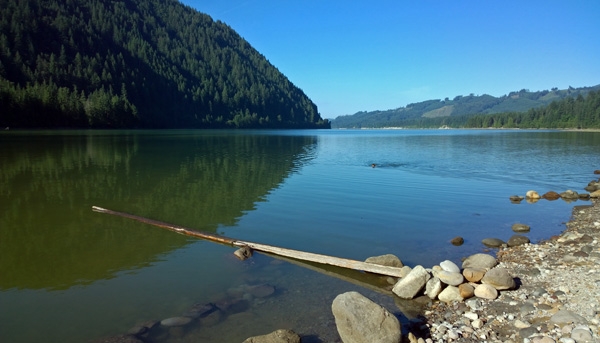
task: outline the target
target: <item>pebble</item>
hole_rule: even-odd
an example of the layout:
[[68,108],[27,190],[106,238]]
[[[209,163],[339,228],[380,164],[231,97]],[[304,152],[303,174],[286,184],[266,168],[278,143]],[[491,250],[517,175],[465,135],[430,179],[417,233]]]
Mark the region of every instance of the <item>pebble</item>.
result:
[[473,312],[465,312],[463,315],[467,318],[471,320],[475,320],[479,318],[478,314]]
[[172,317],[163,320],[159,323],[164,326],[174,327],[175,326],[182,326],[187,324],[191,322],[192,320],[191,318],[187,317]]
[[589,328],[590,327],[584,326],[576,326],[571,333],[571,338],[575,340],[577,342],[591,342],[593,339],[592,333]]

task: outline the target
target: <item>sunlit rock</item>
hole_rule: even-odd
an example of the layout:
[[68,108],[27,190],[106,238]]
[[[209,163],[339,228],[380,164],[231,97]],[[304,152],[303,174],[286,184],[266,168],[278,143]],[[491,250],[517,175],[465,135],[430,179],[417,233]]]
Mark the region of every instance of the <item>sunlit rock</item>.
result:
[[538,192],[533,190],[530,190],[526,192],[526,198],[531,199],[540,199],[540,196]]
[[398,281],[392,290],[395,294],[401,298],[406,299],[412,299],[423,289],[427,282],[431,277],[430,273],[421,266],[417,265],[412,269],[410,273]]
[[365,260],[365,262],[375,264],[386,266],[402,268],[404,266],[401,260],[396,256],[392,254],[385,254],[387,255],[376,256],[370,257]]
[[400,341],[401,337],[401,327],[398,319],[384,308],[357,292],[348,292],[338,295],[334,300],[332,306],[332,311],[334,316],[337,329],[341,339],[345,343],[360,343],[369,342],[396,343]]

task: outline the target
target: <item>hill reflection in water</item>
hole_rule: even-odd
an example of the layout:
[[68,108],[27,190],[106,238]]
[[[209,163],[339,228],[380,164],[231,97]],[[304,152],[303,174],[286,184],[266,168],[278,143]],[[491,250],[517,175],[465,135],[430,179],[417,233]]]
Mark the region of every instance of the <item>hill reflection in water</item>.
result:
[[114,277],[118,271],[140,268],[150,264],[168,252],[187,245],[189,238],[123,219],[92,213],[91,206],[98,205],[214,233],[220,225],[233,225],[243,213],[249,211],[288,176],[313,157],[316,143],[315,137],[273,135],[266,133],[242,134],[207,131],[86,131],[66,132],[4,132],[0,137],[0,249],[0,289],[64,289]]

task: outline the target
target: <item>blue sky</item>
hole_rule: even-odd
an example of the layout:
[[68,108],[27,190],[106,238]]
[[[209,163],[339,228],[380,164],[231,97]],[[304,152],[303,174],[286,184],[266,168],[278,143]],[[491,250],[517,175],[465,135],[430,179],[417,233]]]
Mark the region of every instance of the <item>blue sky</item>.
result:
[[532,1],[442,1],[422,0],[414,1],[302,0],[179,0],[183,3],[227,24],[243,37],[317,104],[322,117],[332,119],[338,116],[363,111],[384,110],[402,107],[410,103],[468,94],[501,96],[524,88],[535,91],[553,88],[582,87],[600,84],[600,0]]

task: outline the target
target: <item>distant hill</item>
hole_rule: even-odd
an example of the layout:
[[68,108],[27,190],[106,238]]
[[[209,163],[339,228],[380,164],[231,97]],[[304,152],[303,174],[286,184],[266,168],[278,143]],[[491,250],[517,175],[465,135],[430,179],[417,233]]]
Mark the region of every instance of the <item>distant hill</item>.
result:
[[188,128],[329,128],[329,122],[322,119],[315,104],[264,57],[227,25],[174,0],[0,0],[0,127]]
[[428,125],[436,125],[442,121],[434,118],[450,118],[461,117],[461,121],[466,122],[468,116],[515,112],[525,112],[531,109],[543,107],[548,105],[555,101],[587,95],[591,91],[600,91],[600,85],[592,87],[572,88],[562,90],[556,89],[533,92],[524,89],[510,93],[501,97],[495,97],[487,94],[476,96],[472,94],[465,96],[457,96],[451,100],[447,98],[443,100],[430,100],[411,104],[394,109],[382,111],[358,112],[352,115],[339,116],[332,121],[331,125],[335,128],[369,128],[392,127],[420,127]]

